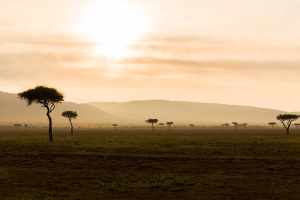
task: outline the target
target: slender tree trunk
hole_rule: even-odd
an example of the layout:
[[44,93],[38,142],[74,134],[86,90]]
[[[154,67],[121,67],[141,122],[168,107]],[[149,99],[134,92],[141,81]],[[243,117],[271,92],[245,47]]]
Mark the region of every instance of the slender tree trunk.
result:
[[290,128],[291,124],[292,123],[288,124],[286,129],[287,133],[287,135],[290,135]]
[[49,142],[53,142],[53,138],[52,123],[52,119],[49,111],[48,110],[47,115],[49,122],[49,133],[48,131],[49,135]]
[[152,133],[154,130],[154,123],[152,123]]
[[69,118],[69,120],[71,128],[71,136],[75,135],[74,134],[73,126],[71,118]]

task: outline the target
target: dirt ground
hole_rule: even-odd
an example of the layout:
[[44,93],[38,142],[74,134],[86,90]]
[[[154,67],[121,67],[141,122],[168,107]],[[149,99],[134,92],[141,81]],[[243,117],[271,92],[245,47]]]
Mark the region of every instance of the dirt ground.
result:
[[226,129],[193,129],[165,131],[160,129],[153,133],[146,130],[80,130],[74,138],[65,135],[65,130],[56,130],[55,144],[47,144],[47,134],[45,130],[24,130],[2,129],[0,133],[0,199],[7,200],[50,200],[143,199],[164,199],[168,200],[181,199],[277,199],[300,199],[300,136],[294,135],[286,136],[282,129],[244,129],[240,130]]

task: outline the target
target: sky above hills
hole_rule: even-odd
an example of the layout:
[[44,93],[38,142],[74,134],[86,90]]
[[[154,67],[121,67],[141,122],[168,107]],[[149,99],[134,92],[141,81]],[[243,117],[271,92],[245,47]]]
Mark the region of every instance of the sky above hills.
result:
[[230,0],[115,0],[12,0],[8,1],[0,0],[0,40],[0,91],[16,92],[40,84],[56,87],[65,93],[67,100],[82,102],[91,101],[121,101],[137,99],[158,99],[181,100],[259,106],[290,110],[300,110],[300,97],[296,94],[299,88],[300,60],[300,0],[266,0],[262,1]]

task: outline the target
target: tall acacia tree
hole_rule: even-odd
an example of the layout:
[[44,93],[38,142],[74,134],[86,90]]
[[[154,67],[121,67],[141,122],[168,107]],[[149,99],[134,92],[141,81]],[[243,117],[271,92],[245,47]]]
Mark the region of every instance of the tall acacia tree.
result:
[[68,119],[70,124],[71,130],[70,129],[71,133],[71,136],[75,135],[74,134],[74,129],[72,121],[72,119],[76,119],[78,117],[78,113],[74,111],[64,111],[62,114],[62,116]]
[[49,142],[53,142],[53,138],[52,121],[51,113],[53,112],[57,103],[61,103],[64,99],[63,95],[54,88],[50,88],[42,86],[38,86],[37,88],[31,89],[28,90],[18,94],[19,97],[27,101],[28,105],[30,105],[33,103],[41,104],[41,106],[45,108],[47,112],[46,113],[49,123]]
[[291,134],[290,133],[290,128],[292,124],[292,122],[296,121],[299,117],[299,115],[291,114],[282,114],[277,116],[277,120],[279,120],[282,124],[283,126],[286,130],[287,135]]
[[150,118],[151,119],[147,119],[146,122],[146,123],[150,123],[152,128],[152,131],[154,131],[154,124],[158,123],[159,120],[158,119],[154,119]]

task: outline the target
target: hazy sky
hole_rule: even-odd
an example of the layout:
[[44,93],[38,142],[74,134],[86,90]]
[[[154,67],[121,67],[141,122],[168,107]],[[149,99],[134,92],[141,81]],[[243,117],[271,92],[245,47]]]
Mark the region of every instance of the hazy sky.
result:
[[294,110],[300,110],[300,58],[300,0],[174,0],[8,0],[0,0],[0,91],[16,92],[40,84],[56,87],[63,91],[67,99],[80,102],[100,100],[111,101],[118,101],[144,99],[159,99],[182,100],[249,105]]

